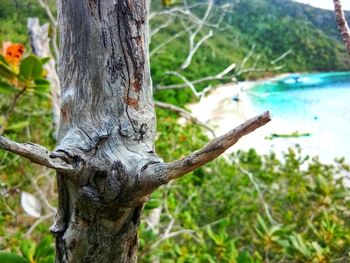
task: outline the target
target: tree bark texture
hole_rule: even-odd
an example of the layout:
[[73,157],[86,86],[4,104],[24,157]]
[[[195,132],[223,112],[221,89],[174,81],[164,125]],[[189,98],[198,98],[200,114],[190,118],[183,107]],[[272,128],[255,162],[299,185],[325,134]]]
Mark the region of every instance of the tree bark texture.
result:
[[143,205],[152,189],[145,190],[146,185],[140,185],[139,174],[147,164],[161,161],[154,153],[154,140],[156,127],[148,58],[147,19],[147,3],[143,0],[78,0],[72,1],[58,0],[58,17],[60,32],[60,57],[58,70],[62,93],[60,126],[58,136],[58,145],[51,156],[63,159],[79,168],[73,173],[58,173],[59,201],[59,212],[52,230],[56,235],[57,262],[137,262],[137,232]]

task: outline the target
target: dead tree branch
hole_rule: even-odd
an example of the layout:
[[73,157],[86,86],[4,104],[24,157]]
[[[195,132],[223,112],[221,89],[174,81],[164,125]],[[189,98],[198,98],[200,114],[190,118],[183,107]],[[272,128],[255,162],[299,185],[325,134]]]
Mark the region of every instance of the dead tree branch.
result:
[[265,112],[248,120],[234,129],[223,135],[214,139],[201,149],[194,152],[188,156],[180,160],[170,163],[160,163],[148,164],[143,170],[142,177],[145,185],[151,188],[156,187],[162,184],[166,184],[170,181],[180,177],[211,161],[219,156],[238,141],[242,137],[263,126],[271,120],[269,112]]
[[61,171],[70,171],[74,170],[73,166],[69,164],[58,158],[51,156],[51,152],[42,146],[30,142],[21,144],[8,139],[0,135],[0,148],[7,151],[11,152],[28,159],[32,162],[38,164],[51,168]]
[[192,83],[191,84],[193,87],[194,85],[206,82],[218,80],[231,80],[231,81],[235,80],[234,77],[230,76],[226,76],[235,69],[236,65],[235,62],[227,67],[222,71],[216,75],[204,77],[196,80],[191,81],[187,79],[186,78],[186,82],[182,84],[175,84],[164,86],[157,86],[156,89],[158,90],[177,89],[184,88],[189,86],[188,83]]
[[271,120],[269,112],[264,112],[264,113],[255,117],[250,119],[244,123],[234,129],[223,135],[213,140],[203,148],[180,160],[166,165],[166,180],[169,181],[180,177],[186,174],[203,165],[216,158],[237,142],[242,137],[250,133],[259,128],[267,123]]

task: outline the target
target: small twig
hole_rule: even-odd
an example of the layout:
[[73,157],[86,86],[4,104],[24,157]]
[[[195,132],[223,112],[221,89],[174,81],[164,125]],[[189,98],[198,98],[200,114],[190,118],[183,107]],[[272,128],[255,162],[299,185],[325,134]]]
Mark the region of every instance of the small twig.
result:
[[253,185],[258,194],[260,201],[263,205],[265,212],[266,215],[272,225],[279,225],[279,223],[274,219],[272,215],[269,207],[265,200],[259,184],[253,174],[246,170],[238,164],[236,164],[236,165],[241,172],[247,176]]
[[159,26],[154,29],[153,28],[150,32],[150,41],[151,39],[151,38],[161,30],[168,27],[170,25],[174,22],[175,18],[176,17],[168,17],[168,19],[164,23],[159,25]]
[[160,244],[166,240],[177,236],[181,234],[186,234],[184,233],[191,234],[196,232],[194,230],[186,229],[180,229],[182,230],[175,231],[162,236],[161,238],[160,238],[151,245],[149,247],[147,251],[152,250],[159,246]]
[[164,47],[169,44],[176,39],[186,33],[186,30],[182,30],[184,31],[181,31],[177,33],[160,44],[150,51],[150,58],[157,53]]
[[25,235],[28,238],[37,226],[43,222],[44,221],[54,217],[55,214],[54,213],[50,213],[48,214],[47,214],[43,216],[42,216],[35,222],[34,223],[28,230]]
[[[205,24],[208,20],[210,16],[212,9],[214,5],[213,0],[208,0],[208,5],[205,13],[202,19],[198,21],[198,25],[194,32],[189,31],[190,36],[189,37],[189,51],[187,56],[181,67],[182,70],[186,69],[191,63],[192,59],[194,55],[202,44],[208,39],[213,36],[213,34],[212,30],[208,31],[210,32],[204,36],[196,43],[195,44],[195,39],[198,34],[202,29]],[[193,14],[189,13],[193,18]]]
[[55,214],[57,211],[57,209],[51,205],[46,197],[44,192],[43,191],[39,186],[37,183],[37,179],[32,177],[31,175],[26,173],[25,175],[26,175],[32,184],[34,188],[41,200],[45,205],[47,209],[51,212]]
[[209,126],[199,120],[195,117],[189,112],[181,108],[174,105],[158,101],[155,101],[155,106],[165,109],[175,112],[179,114],[183,117],[194,123],[199,125],[206,129],[215,137],[215,133],[213,129]]
[[16,222],[17,220],[17,215],[8,204],[7,201],[6,197],[2,197],[2,199],[4,203],[5,207],[12,216],[15,217]]
[[334,4],[335,12],[336,16],[336,20],[338,27],[346,47],[348,54],[350,54],[350,32],[345,16],[344,12],[342,8],[341,1],[339,0],[333,0]]
[[213,36],[213,31],[211,30],[205,35],[193,46],[191,48],[186,59],[181,66],[182,71],[183,70],[187,68],[190,64],[192,60],[193,57],[202,44],[206,41]]
[[193,86],[200,83],[213,81],[218,80],[231,80],[231,81],[235,78],[226,75],[235,69],[236,65],[234,62],[233,64],[231,64],[218,74],[211,76],[209,76],[194,80],[187,80],[187,82],[183,83],[181,84],[175,84],[164,86],[157,86],[156,89],[159,90],[175,89],[179,89],[183,88],[188,87],[188,84],[186,83],[189,82],[193,85]]
[[20,96],[26,91],[26,87],[24,87],[16,94],[11,103],[10,107],[5,116],[4,121],[2,126],[0,126],[0,135],[2,135],[5,129],[9,119],[14,111],[16,104]]

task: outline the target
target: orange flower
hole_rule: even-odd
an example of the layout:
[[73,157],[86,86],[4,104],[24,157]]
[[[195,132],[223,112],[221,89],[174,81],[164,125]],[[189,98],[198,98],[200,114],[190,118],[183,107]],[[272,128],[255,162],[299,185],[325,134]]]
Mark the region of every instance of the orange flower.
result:
[[17,66],[19,63],[25,50],[24,46],[21,44],[16,44],[8,42],[4,42],[3,45],[3,55],[6,61],[13,66]]

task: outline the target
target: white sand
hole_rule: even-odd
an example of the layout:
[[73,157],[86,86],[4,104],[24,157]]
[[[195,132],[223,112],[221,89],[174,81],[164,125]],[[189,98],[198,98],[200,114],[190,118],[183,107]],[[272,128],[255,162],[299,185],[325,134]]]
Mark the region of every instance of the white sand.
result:
[[[202,98],[200,102],[188,105],[194,116],[214,129],[217,136],[223,134],[248,119],[258,114],[251,105],[246,92],[255,82],[242,82],[238,84],[223,85],[214,89],[206,97]],[[324,133],[322,135],[322,142],[320,145],[320,136],[316,136],[292,138],[276,138],[271,140],[265,139],[272,134],[290,134],[296,131],[296,127],[291,127],[291,124],[280,118],[272,116],[272,121],[266,125],[241,139],[237,144],[230,148],[229,153],[239,149],[246,150],[254,148],[261,154],[266,154],[273,150],[279,157],[290,148],[298,144],[302,146],[302,155],[319,156],[322,161],[331,163],[338,154],[342,154],[347,157],[346,153],[333,152],[329,150],[333,144],[330,136]],[[302,123],[297,131],[300,133],[307,132],[313,134],[313,128],[312,123]],[[231,98],[238,94],[240,101],[238,102],[233,101]]]

